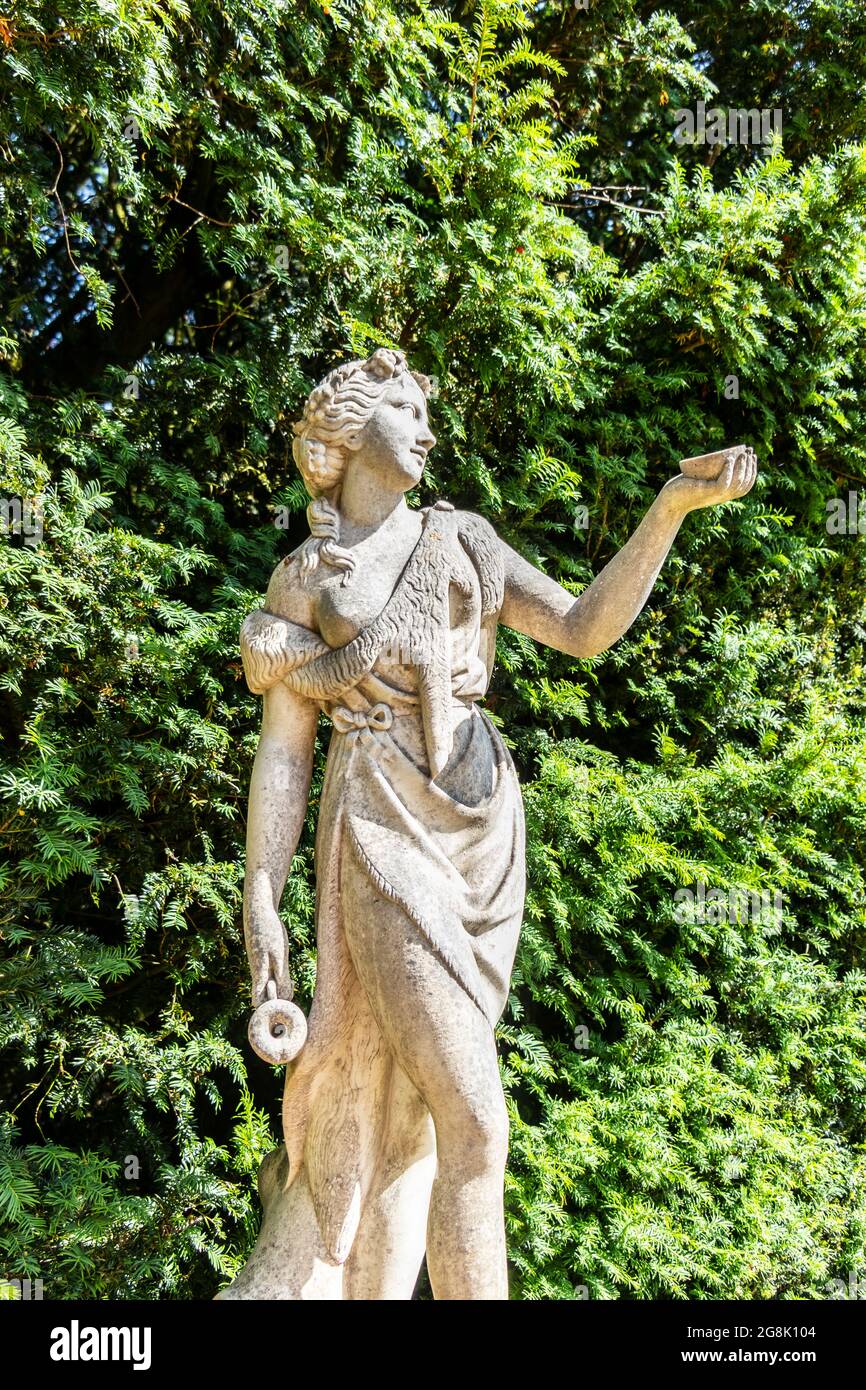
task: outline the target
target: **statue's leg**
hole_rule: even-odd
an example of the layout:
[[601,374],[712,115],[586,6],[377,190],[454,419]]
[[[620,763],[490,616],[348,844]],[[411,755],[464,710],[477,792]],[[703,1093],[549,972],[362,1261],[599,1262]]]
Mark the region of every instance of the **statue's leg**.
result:
[[339,1300],[343,1298],[343,1267],[332,1261],[324,1249],[304,1170],[286,1192],[283,1188],[288,1166],[283,1146],[266,1156],[259,1171],[259,1190],[265,1212],[257,1243],[248,1261],[233,1283],[216,1296],[218,1300]]
[[424,1255],[430,1196],[436,1169],[435,1134],[429,1108],[397,1062],[393,1059],[382,1151],[373,1188],[366,1199],[359,1227],[345,1270],[344,1298],[355,1300],[404,1300],[412,1297]]
[[508,1140],[508,1123],[492,1027],[432,949],[423,934],[398,905],[384,896],[350,854],[342,865],[343,921],[355,968],[386,1041],[432,1114],[436,1138],[437,1168],[432,1187],[427,1228],[427,1267],[436,1299],[506,1299],[508,1295],[503,1206],[503,1186]]

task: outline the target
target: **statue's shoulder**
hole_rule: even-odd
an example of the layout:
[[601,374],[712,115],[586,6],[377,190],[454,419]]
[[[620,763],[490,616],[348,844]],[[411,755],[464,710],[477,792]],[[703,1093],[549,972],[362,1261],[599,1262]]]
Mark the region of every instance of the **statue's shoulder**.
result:
[[304,581],[297,550],[277,566],[272,574],[263,607],[252,612],[245,618],[240,631],[240,648],[248,686],[254,693],[261,694],[297,667],[326,652],[328,648],[316,632],[313,599]]
[[478,574],[481,587],[482,605],[482,618],[488,618],[498,614],[504,600],[505,577],[502,545],[492,523],[482,515],[474,512],[454,508],[452,504],[440,501],[434,504],[434,509],[452,513],[460,542],[472,561]]
[[268,611],[289,621],[311,629],[315,627],[314,597],[301,564],[303,545],[287,556],[275,567],[269,583],[264,606]]
[[452,503],[444,499],[440,499],[431,505],[422,509],[425,512],[443,513],[453,518],[458,534],[481,538],[491,543],[498,541],[497,533],[491,522],[481,514],[471,511],[456,508]]

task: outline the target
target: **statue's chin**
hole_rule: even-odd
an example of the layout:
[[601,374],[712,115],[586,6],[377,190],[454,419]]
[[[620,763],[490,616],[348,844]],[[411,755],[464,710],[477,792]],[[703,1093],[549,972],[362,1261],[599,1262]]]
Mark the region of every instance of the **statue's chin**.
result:
[[410,454],[395,465],[393,476],[393,482],[407,491],[417,486],[421,479],[424,469],[424,462],[415,456]]

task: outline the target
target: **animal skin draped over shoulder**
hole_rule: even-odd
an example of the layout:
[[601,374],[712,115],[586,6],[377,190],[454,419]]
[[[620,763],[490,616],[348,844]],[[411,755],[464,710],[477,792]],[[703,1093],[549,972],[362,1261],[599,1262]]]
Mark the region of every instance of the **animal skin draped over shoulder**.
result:
[[466,566],[471,563],[478,577],[481,600],[481,622],[485,635],[488,673],[492,665],[496,621],[504,599],[504,566],[500,544],[491,524],[477,514],[457,511],[442,501],[423,511],[423,531],[390,597],[378,616],[347,645],[333,650],[313,631],[261,609],[247,617],[241,629],[241,649],[248,685],[259,694],[281,680],[297,692],[322,704],[340,699],[370,672],[384,649],[405,651],[418,676],[420,704],[431,778],[435,778],[447,762],[452,747],[450,621],[449,593],[452,584],[466,594],[472,582]]

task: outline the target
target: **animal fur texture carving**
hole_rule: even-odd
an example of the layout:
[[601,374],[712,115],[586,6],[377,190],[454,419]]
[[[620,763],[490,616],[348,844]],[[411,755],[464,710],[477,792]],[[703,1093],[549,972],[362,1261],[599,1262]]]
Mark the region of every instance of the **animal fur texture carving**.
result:
[[479,515],[457,512],[440,503],[424,511],[424,529],[390,598],[380,613],[352,642],[333,650],[311,631],[260,609],[245,620],[241,630],[241,649],[248,686],[258,694],[282,679],[296,692],[323,704],[338,701],[370,672],[384,649],[401,650],[417,669],[422,719],[431,777],[435,778],[446,764],[452,750],[449,594],[453,584],[464,594],[470,593],[471,577],[466,565],[471,562],[477,573],[481,592],[482,622],[494,619],[503,602],[504,568],[499,544],[493,528]]

